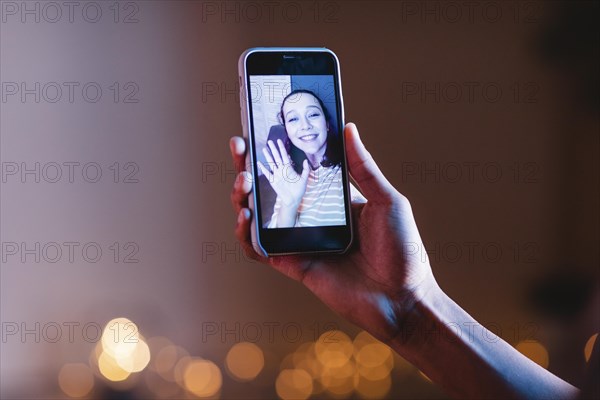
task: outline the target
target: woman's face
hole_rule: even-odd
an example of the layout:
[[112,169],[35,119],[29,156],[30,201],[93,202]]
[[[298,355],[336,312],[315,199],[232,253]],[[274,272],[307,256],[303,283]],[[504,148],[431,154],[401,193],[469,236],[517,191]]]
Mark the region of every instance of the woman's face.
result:
[[288,98],[283,105],[282,109],[285,126],[288,136],[292,143],[306,154],[315,154],[325,149],[327,138],[327,122],[323,111],[316,96],[306,93],[299,93]]

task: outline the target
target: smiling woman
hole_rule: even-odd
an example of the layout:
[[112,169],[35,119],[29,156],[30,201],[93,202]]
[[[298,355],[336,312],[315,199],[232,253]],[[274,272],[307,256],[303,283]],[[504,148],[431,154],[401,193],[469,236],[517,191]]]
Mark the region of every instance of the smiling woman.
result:
[[267,145],[262,150],[268,165],[259,162],[259,168],[267,178],[277,197],[268,227],[275,228],[333,225],[342,225],[346,224],[341,169],[341,151],[338,135],[331,121],[327,109],[322,101],[314,92],[304,89],[292,91],[283,99],[279,115],[280,121],[285,129],[285,135],[281,138],[267,140]]

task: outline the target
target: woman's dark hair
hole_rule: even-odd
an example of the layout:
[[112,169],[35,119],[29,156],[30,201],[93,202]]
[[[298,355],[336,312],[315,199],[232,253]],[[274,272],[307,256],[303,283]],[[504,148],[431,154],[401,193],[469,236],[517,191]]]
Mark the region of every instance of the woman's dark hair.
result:
[[[285,121],[283,113],[283,106],[290,97],[300,94],[309,94],[313,96],[317,99],[322,110],[328,127],[326,149],[321,165],[325,167],[329,167],[341,164],[342,153],[341,150],[341,139],[336,126],[332,123],[330,114],[321,99],[312,91],[304,89],[298,89],[292,91],[283,99],[279,115],[279,120],[285,129]],[[305,153],[293,144],[289,138],[286,131],[286,137],[284,141],[285,148],[290,156],[294,168],[298,174],[301,174],[303,161],[307,158]]]

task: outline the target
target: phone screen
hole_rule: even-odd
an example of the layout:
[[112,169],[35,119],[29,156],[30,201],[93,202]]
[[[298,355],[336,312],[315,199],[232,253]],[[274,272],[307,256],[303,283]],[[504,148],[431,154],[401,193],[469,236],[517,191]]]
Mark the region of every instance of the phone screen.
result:
[[250,54],[246,61],[247,75],[246,79],[253,155],[256,197],[256,215],[263,243],[267,239],[275,247],[287,250],[291,247],[300,251],[298,241],[311,244],[313,251],[329,250],[343,246],[350,236],[350,218],[343,136],[343,113],[337,61],[333,55],[325,52],[278,52]]
[[[306,227],[336,225],[346,225],[346,218],[342,174],[343,149],[338,126],[334,77],[330,75],[251,75],[250,80],[250,92],[255,132],[254,141],[258,159],[264,168],[259,168],[258,183],[260,193],[262,228],[272,229],[290,227]],[[289,217],[286,222],[279,216],[292,199],[302,193],[292,226]]]

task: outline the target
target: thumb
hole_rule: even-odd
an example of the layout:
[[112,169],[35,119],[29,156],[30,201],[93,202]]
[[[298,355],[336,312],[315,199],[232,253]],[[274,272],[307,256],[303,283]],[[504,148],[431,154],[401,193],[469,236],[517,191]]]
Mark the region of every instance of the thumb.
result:
[[347,157],[349,168],[349,172],[369,201],[375,201],[387,198],[396,191],[385,177],[360,139],[356,125],[352,122],[345,125],[344,134],[346,143]]

